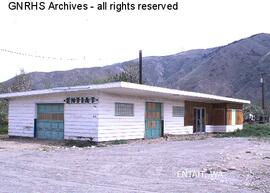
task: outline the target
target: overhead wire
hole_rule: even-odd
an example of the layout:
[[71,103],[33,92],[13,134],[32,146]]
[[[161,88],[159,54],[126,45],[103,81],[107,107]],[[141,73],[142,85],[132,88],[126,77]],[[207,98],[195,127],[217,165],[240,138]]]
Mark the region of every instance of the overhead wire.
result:
[[4,53],[14,54],[22,56],[37,58],[50,60],[67,60],[72,61],[81,60],[76,58],[72,58],[56,57],[51,56],[37,55],[24,52],[20,52],[7,49],[1,49],[0,47],[0,52],[6,52]]

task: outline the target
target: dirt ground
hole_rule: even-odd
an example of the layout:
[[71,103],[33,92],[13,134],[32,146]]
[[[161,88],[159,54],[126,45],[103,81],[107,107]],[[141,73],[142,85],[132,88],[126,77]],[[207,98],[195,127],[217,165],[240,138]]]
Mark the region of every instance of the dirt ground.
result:
[[45,141],[0,138],[0,192],[11,193],[66,192],[70,193],[87,192],[109,193],[150,192],[217,192],[270,192],[270,142],[259,140],[243,138],[210,138],[200,140],[189,140],[181,141],[158,139],[160,140],[141,140],[119,145],[110,145],[106,147],[86,147],[82,148],[61,146],[60,144],[51,144]]

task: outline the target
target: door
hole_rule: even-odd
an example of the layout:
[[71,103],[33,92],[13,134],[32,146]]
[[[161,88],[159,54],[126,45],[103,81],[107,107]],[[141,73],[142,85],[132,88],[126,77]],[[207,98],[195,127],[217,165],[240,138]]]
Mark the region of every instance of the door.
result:
[[194,108],[194,132],[205,132],[205,108]]
[[161,103],[147,102],[146,105],[145,122],[145,126],[146,130],[145,133],[145,137],[148,139],[154,138],[158,138],[162,136],[162,132],[161,117]]
[[37,107],[37,113],[36,134],[36,138],[43,139],[59,140],[64,139],[64,105],[62,104],[38,104]]

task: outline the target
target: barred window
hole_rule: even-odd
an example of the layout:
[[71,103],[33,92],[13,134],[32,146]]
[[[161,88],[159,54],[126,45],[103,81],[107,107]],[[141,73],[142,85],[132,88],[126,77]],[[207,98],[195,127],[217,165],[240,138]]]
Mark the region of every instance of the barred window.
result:
[[184,110],[185,112],[184,107],[180,106],[173,106],[173,117],[184,117]]
[[115,103],[115,116],[134,116],[134,104],[126,103]]

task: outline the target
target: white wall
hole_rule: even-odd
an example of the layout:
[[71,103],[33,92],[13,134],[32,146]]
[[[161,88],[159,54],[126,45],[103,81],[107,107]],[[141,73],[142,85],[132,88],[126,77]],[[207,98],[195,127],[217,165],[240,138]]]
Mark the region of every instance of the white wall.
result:
[[64,123],[65,131],[65,139],[74,139],[93,138],[96,142],[97,140],[98,131],[97,133],[98,122],[97,118],[98,114],[98,105],[82,104],[65,104],[65,125]]
[[13,99],[9,101],[9,112],[8,116],[9,124],[9,128],[8,132],[9,136],[16,136],[29,137],[33,137],[34,135],[34,128],[35,108],[35,104],[30,101],[32,100],[27,99],[23,98],[25,99]]
[[[9,135],[13,136],[34,137],[34,120],[36,117],[36,104],[41,103],[64,103],[64,99],[73,95],[69,94],[56,94],[54,95],[47,95],[31,97],[16,98],[9,101]],[[86,104],[64,104],[64,111],[65,115],[64,117],[65,121],[64,130],[64,135],[65,139],[74,139],[78,137],[92,137],[97,141],[97,119],[98,105]],[[90,93],[77,93],[72,96],[94,96]]]
[[184,100],[183,102],[173,101],[165,101],[163,106],[164,110],[164,134],[179,135],[185,134],[189,134],[193,133],[193,129],[192,129],[189,127],[185,127],[184,124],[184,116],[182,117],[173,117],[173,106],[179,106],[184,107]]
[[227,125],[226,128],[226,132],[232,132],[238,130],[238,129],[241,130],[243,129],[243,125]]
[[[151,99],[139,97],[113,95],[102,93],[74,93],[72,94],[63,94],[47,95],[31,97],[16,98],[9,101],[9,135],[12,136],[34,137],[34,120],[36,116],[36,104],[41,103],[63,103],[63,101],[66,97],[87,96],[95,96],[99,98],[99,104],[94,105],[90,104],[64,104],[65,118],[64,133],[65,139],[75,139],[88,138],[92,137],[96,141],[103,141],[129,139],[137,139],[144,138],[145,134],[145,102],[161,102],[163,107],[164,127],[164,134],[170,134],[174,135],[189,134],[193,134],[193,128],[184,126],[184,117],[173,117],[173,106],[184,106],[184,101],[169,101],[165,99]],[[134,103],[134,117],[115,116],[115,102],[128,103]],[[237,129],[242,129],[243,125],[227,126],[218,126],[206,125],[206,132],[231,132]]]
[[[144,138],[145,126],[145,100],[137,97],[111,95],[103,93],[99,95],[99,102],[98,125],[98,141],[122,140],[125,139],[137,139]],[[134,116],[130,117],[120,116],[115,116],[115,102],[126,103],[130,103],[134,104]]]
[[[191,129],[184,127],[184,117],[172,117],[172,106],[184,106],[184,102],[174,102],[161,99],[148,99],[139,97],[123,96],[111,95],[102,93],[100,94],[95,93],[99,100],[99,104],[95,105],[85,104],[64,104],[65,119],[64,132],[65,139],[76,139],[93,137],[97,141],[102,141],[126,139],[135,139],[144,138],[145,132],[145,102],[161,102],[163,105],[165,134],[186,134],[192,132]],[[41,103],[63,103],[63,101],[66,97],[79,96],[94,96],[90,93],[76,93],[72,94],[60,94],[18,98],[10,100],[9,107],[9,135],[14,136],[34,137],[34,120],[36,117],[36,104]],[[115,116],[115,102],[119,102],[134,103],[134,117],[127,117]]]
[[[145,134],[145,102],[159,102],[163,104],[164,128],[164,134],[180,135],[181,134],[189,134],[193,133],[193,128],[184,126],[184,117],[172,117],[172,106],[184,106],[184,102],[178,101],[168,101],[164,99],[151,99],[139,97],[126,96],[114,95],[102,93],[99,97],[99,101],[98,130],[98,141],[118,140],[129,139],[137,139],[144,138]],[[130,103],[134,104],[134,116],[130,117],[120,116],[115,116],[115,102],[126,103]]]
[[[173,106],[184,106],[184,101],[169,101],[165,99],[159,99],[130,96],[124,96],[101,93],[74,92],[73,94],[59,94],[38,96],[32,97],[14,98],[9,101],[9,135],[12,136],[34,137],[34,120],[36,117],[36,104],[41,103],[63,103],[63,101],[66,97],[95,96],[99,98],[99,104],[94,105],[90,104],[64,104],[65,119],[64,132],[65,139],[80,139],[93,137],[95,141],[104,141],[130,139],[137,139],[144,138],[145,134],[145,102],[159,102],[163,104],[164,134],[180,135],[183,134],[193,134],[193,126],[184,126],[184,117],[173,117]],[[134,116],[130,117],[119,116],[115,116],[115,102],[126,103],[130,103],[134,104]],[[206,132],[231,132],[237,129],[242,129],[243,125],[218,126],[206,125]]]
[[217,132],[226,132],[226,125],[215,126],[213,125],[206,125],[205,131],[208,133]]
[[241,129],[239,130],[243,129],[243,125],[224,125],[218,126],[210,125],[206,125],[206,132],[210,133],[213,132],[232,132],[238,130],[236,129]]

